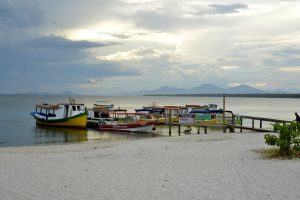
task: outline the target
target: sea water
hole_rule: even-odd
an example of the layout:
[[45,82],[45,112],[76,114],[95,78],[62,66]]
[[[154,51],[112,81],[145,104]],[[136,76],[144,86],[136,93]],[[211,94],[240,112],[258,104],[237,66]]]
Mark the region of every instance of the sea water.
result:
[[[152,134],[127,134],[115,132],[110,132],[100,131],[96,129],[78,129],[56,128],[37,126],[30,113],[35,110],[34,104],[47,103],[61,103],[68,102],[69,97],[65,96],[49,95],[0,95],[0,147],[13,146],[27,146],[58,143],[81,142],[86,142],[96,140],[106,141],[109,140],[120,140],[137,139],[142,137],[165,136],[169,135],[167,129],[159,128]],[[254,98],[228,97],[226,100],[226,110],[230,110],[237,114],[286,120],[294,120],[294,112],[300,112],[300,100],[289,98]],[[106,100],[115,105],[115,108],[119,108],[126,109],[130,112],[137,108],[141,108],[142,106],[153,105],[161,106],[166,105],[175,105],[182,106],[188,104],[209,104],[211,103],[219,105],[219,108],[223,106],[223,97],[186,97],[146,96],[124,96],[120,97],[96,96],[71,96],[79,103],[84,103],[87,108],[92,108],[95,102],[101,100]]]

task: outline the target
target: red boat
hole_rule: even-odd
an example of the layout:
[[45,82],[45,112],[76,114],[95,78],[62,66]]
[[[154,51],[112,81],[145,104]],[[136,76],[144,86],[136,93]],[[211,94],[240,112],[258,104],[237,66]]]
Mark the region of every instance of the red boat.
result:
[[136,132],[152,132],[153,128],[154,128],[154,124],[153,122],[141,123],[134,123],[122,124],[118,124],[115,122],[114,122],[110,124],[106,122],[104,123],[100,123],[99,125],[99,129],[101,130],[118,131]]

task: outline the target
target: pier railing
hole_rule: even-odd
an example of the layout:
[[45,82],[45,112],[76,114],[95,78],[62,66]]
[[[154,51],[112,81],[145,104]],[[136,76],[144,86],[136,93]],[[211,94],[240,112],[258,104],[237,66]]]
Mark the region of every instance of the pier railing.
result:
[[[223,132],[227,132],[228,129],[230,133],[231,132],[235,132],[236,129],[240,130],[241,133],[244,130],[248,130],[258,132],[273,132],[272,126],[264,127],[263,126],[263,122],[280,123],[291,123],[292,121],[276,119],[271,118],[259,117],[243,115],[237,116],[233,114],[232,115],[231,120],[227,120],[227,124],[210,124],[198,123],[184,124],[176,123],[172,122],[171,118],[168,119],[170,120],[164,124],[168,126],[169,126],[169,134],[171,137],[172,131],[172,126],[178,126],[178,135],[181,135],[181,127],[196,127],[197,129],[197,134],[200,134],[200,128],[204,128],[204,132],[206,135],[208,128],[217,128],[223,130]],[[236,124],[236,118],[239,117],[240,119],[240,123]],[[249,123],[245,123],[245,120],[251,120],[250,126],[249,127]],[[259,122],[259,126],[257,126],[255,122]],[[184,132],[188,131],[188,129],[184,131]]]
[[[273,132],[273,130],[269,128],[270,129],[264,128],[263,127],[263,122],[284,123],[291,123],[291,121],[285,120],[275,119],[271,118],[259,117],[243,115],[241,115],[240,118],[240,125],[233,124],[235,130],[235,128],[241,129],[240,130],[241,133],[243,129],[248,130],[258,131],[263,132]],[[244,120],[251,120],[251,126],[245,126]],[[255,121],[258,121],[259,123],[259,127],[255,127]]]

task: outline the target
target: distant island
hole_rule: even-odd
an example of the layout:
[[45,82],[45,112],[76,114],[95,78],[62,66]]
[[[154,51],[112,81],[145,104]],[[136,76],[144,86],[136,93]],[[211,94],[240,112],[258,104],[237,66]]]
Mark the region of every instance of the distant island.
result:
[[259,89],[243,84],[234,87],[222,88],[212,84],[203,84],[203,85],[189,89],[178,88],[174,87],[164,86],[157,89],[131,92],[122,93],[121,95],[138,96],[142,95],[143,96],[212,96],[212,97],[216,96],[220,96],[224,94],[228,96],[237,97],[270,97],[279,98],[283,97],[288,98],[300,98],[300,92],[296,89],[291,89],[283,90],[279,89],[272,91],[263,90]]
[[67,90],[60,92],[56,93],[46,92],[33,92],[15,93],[15,95],[48,95],[69,96],[67,97],[76,96],[82,96],[80,95],[89,96],[101,95],[108,96],[190,96],[213,97],[219,97],[225,94],[229,97],[241,97],[274,98],[300,98],[300,90],[291,88],[283,89],[278,89],[270,91],[258,89],[244,84],[239,85],[239,86],[223,88],[212,84],[204,84],[199,86],[188,89],[174,87],[164,86],[156,89],[150,90],[134,91],[130,91],[119,93],[115,93],[101,94],[101,92],[93,94],[89,94],[75,93],[73,91]]
[[219,93],[215,94],[210,94],[206,93],[208,94],[172,94],[164,95],[160,94],[144,95],[142,96],[174,96],[191,97],[221,97],[225,94],[225,96],[228,97],[240,97],[257,98],[300,98],[300,94],[226,94],[227,93],[222,94]]

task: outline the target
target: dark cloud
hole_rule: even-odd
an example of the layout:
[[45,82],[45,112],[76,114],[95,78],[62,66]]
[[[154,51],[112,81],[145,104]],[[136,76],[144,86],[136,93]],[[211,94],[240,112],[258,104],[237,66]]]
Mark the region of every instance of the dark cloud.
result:
[[99,47],[110,46],[114,44],[115,43],[102,43],[98,42],[82,41],[73,41],[63,37],[52,35],[48,35],[50,36],[43,36],[35,38],[28,42],[27,45],[32,47],[39,48],[47,48],[51,49],[55,48],[59,49],[64,48],[62,49],[71,48],[81,49],[88,48]]
[[246,9],[249,7],[245,4],[236,3],[234,4],[210,4],[209,6],[213,8],[214,8],[214,9],[213,13],[218,14],[223,14],[238,13],[239,11],[239,9]]
[[29,39],[21,43],[13,43],[8,46],[6,45],[0,44],[0,86],[0,92],[10,92],[14,87],[14,91],[31,91],[34,89],[38,90],[41,85],[56,86],[60,86],[65,87],[71,84],[80,83],[92,77],[101,77],[130,76],[139,74],[139,71],[124,67],[122,64],[106,62],[102,62],[90,56],[89,48],[100,48],[115,44],[108,44],[85,41],[74,41],[61,37],[53,35],[48,36],[40,36],[36,38]]
[[45,19],[39,8],[39,4],[35,1],[34,0],[18,1],[0,0],[0,26],[3,31],[4,27],[12,28],[25,28],[37,26],[41,25],[44,21]]

